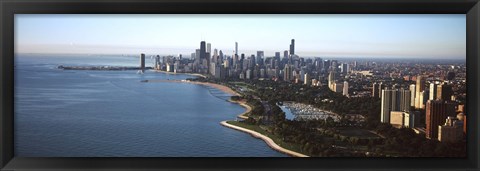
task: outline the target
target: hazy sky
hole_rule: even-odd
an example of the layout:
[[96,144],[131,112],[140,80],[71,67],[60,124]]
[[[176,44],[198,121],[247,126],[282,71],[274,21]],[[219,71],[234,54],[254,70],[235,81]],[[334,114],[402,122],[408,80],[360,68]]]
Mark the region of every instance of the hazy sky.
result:
[[273,56],[276,51],[282,52],[289,49],[290,40],[295,39],[296,54],[300,56],[372,57],[450,58],[466,59],[466,19],[464,14],[446,15],[378,15],[373,14],[363,15],[242,15],[98,15],[83,14],[79,15],[51,14],[46,15],[34,14],[15,14],[15,52],[20,53],[78,53],[101,54],[137,54],[141,53],[154,54],[183,54],[188,56],[198,48],[202,40],[212,44],[212,52],[215,47],[230,56],[233,52],[236,41],[239,45],[239,51],[247,55],[256,54],[256,50],[264,50],[266,56]]

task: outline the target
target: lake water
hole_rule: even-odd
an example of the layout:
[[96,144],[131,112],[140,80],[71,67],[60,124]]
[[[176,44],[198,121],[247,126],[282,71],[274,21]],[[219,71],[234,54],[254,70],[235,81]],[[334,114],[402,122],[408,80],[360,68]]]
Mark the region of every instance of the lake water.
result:
[[[245,133],[221,126],[219,122],[225,120],[234,120],[235,116],[245,111],[241,106],[226,101],[229,95],[210,87],[195,84],[162,82],[152,83],[140,82],[145,79],[169,80],[178,80],[193,77],[188,75],[174,75],[148,71],[144,74],[136,74],[137,71],[76,71],[55,69],[59,65],[93,65],[138,66],[139,57],[110,56],[44,55],[18,54],[15,58],[14,144],[15,156],[20,157],[286,157],[287,155],[277,152],[266,145],[263,140],[257,139]],[[152,66],[152,60],[147,56],[147,66]]]

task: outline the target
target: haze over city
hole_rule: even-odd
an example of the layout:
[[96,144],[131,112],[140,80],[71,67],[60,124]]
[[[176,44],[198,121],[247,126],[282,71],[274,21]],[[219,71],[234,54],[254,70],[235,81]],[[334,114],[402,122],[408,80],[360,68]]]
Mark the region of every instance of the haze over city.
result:
[[140,54],[138,53],[169,55],[182,54],[186,57],[197,49],[201,40],[212,44],[212,49],[222,50],[226,55],[232,55],[235,47],[235,42],[239,43],[239,51],[248,55],[254,54],[259,50],[265,51],[265,56],[274,56],[274,52],[282,52],[288,49],[290,39],[296,39],[296,53],[300,56],[367,57],[396,58],[400,57],[407,58],[465,59],[466,49],[466,20],[464,14],[446,15],[84,15],[40,15],[18,14],[15,19],[15,53],[62,53],[85,54]]

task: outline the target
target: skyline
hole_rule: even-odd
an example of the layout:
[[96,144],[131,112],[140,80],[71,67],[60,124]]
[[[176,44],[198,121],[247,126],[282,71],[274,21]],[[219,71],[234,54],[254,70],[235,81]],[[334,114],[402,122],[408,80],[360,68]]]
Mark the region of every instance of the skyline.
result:
[[297,55],[305,57],[322,56],[346,57],[421,58],[454,59],[466,59],[466,20],[464,14],[444,15],[435,14],[431,15],[344,15],[226,15],[84,15],[16,14],[15,19],[15,53],[74,53],[97,54],[140,54],[138,53],[169,55],[181,54],[187,57],[198,49],[201,41],[205,41],[212,44],[212,49],[222,50],[225,55],[232,55],[235,47],[235,42],[238,42],[239,52],[247,55],[254,54],[258,51],[264,51],[266,56],[274,56],[274,52],[282,52],[289,49],[290,40],[295,38],[295,51]]

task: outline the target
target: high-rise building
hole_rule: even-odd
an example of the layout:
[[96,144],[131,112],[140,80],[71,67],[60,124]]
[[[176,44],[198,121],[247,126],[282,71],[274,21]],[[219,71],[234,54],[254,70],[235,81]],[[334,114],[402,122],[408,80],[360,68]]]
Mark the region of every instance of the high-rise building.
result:
[[457,142],[463,139],[463,133],[462,129],[463,125],[463,122],[454,117],[448,116],[445,120],[445,121],[444,125],[439,125],[438,128],[438,140],[441,142]]
[[346,63],[342,63],[341,66],[341,71],[343,74],[347,74],[348,70],[348,66],[350,66]]
[[436,93],[437,95],[437,99],[440,99],[446,101],[451,101],[451,97],[453,94],[452,86],[446,83],[445,83],[437,85],[437,89]]
[[445,120],[448,116],[455,116],[456,112],[455,111],[455,103],[449,102],[445,102],[441,100],[429,100],[427,101],[426,110],[426,137],[432,139],[437,139],[438,137],[438,126],[443,125],[443,124]]
[[372,90],[372,97],[377,98],[381,97],[379,95],[382,93],[379,93],[380,88],[379,90],[379,83],[378,85],[375,81],[375,83],[373,83]]
[[378,89],[379,87],[379,92],[378,90],[379,94],[378,96],[381,97],[382,90],[386,89],[385,88],[385,84],[382,83],[384,82],[380,82]]
[[411,94],[410,90],[406,90],[402,89],[400,91],[400,107],[399,111],[409,112],[410,111],[411,99]]
[[211,53],[211,43],[207,43],[207,47],[206,52]]
[[421,101],[420,97],[421,93],[425,90],[425,81],[423,77],[421,76],[417,76],[416,81],[416,89],[415,93],[416,91],[415,100],[415,108],[422,108],[421,104],[423,99]]
[[285,64],[284,71],[284,81],[290,81],[292,80],[291,76],[292,78],[292,69],[290,65],[289,64]]
[[426,103],[429,99],[428,100],[430,92],[429,89],[426,89],[424,90],[420,93],[418,98],[417,98],[419,101],[419,107],[420,109],[424,109],[426,104]]
[[409,89],[411,93],[411,104],[409,104],[413,107],[415,107],[415,99],[416,95],[415,97],[416,93],[415,84],[411,84],[409,88]]
[[306,85],[310,85],[311,83],[311,79],[309,74],[307,73],[305,73],[304,76],[304,84]]
[[143,53],[141,53],[140,58],[140,69],[143,73],[145,70],[145,54]]
[[206,43],[205,41],[201,41],[200,46],[200,58],[201,60],[206,59]]
[[429,93],[430,91],[429,96],[429,100],[437,100],[437,84],[433,82],[431,84],[430,82],[429,89]]
[[290,55],[294,55],[295,53],[295,40],[293,39],[291,40],[290,49]]
[[392,110],[392,92],[396,90],[382,90],[381,93],[381,115],[380,119],[382,123],[390,123],[390,113]]
[[235,42],[235,55],[238,55],[238,42]]
[[348,82],[346,81],[344,81],[343,90],[343,95],[345,96],[349,96],[348,87],[349,89]]
[[334,88],[334,85],[332,84],[334,84],[336,80],[336,76],[335,72],[331,71],[330,72],[328,79],[328,85],[331,90],[335,89]]

